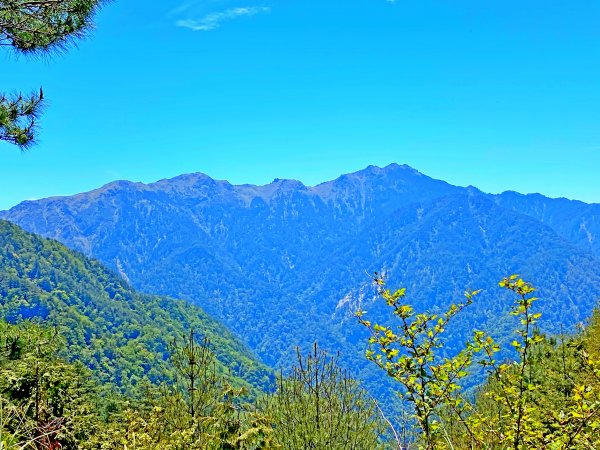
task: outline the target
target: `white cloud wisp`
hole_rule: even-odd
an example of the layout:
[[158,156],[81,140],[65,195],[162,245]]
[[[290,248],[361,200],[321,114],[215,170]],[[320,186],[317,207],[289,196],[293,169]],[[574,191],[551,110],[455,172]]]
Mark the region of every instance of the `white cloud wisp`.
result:
[[223,22],[246,16],[247,17],[256,15],[260,13],[265,13],[270,11],[270,7],[258,6],[253,6],[251,7],[237,7],[218,12],[211,13],[199,19],[181,19],[176,22],[176,26],[188,28],[194,31],[210,31],[219,28]]

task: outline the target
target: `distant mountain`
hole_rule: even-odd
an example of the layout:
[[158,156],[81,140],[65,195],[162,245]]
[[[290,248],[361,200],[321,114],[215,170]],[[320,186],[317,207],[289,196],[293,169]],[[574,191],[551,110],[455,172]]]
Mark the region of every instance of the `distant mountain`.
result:
[[600,266],[598,240],[600,233],[600,206],[507,193],[496,196],[434,180],[407,166],[393,164],[384,168],[371,167],[310,188],[295,180],[275,180],[266,186],[234,185],[196,173],[150,184],[115,182],[91,192],[74,196],[25,202],[0,215],[42,236],[52,237],[109,265],[140,290],[175,296],[197,304],[222,321],[271,365],[286,365],[296,344],[306,345],[313,340],[344,353],[350,365],[367,370],[360,354],[365,336],[351,314],[361,304],[375,316],[391,320],[374,301],[375,296],[367,274],[376,270],[385,273],[392,286],[407,285],[409,300],[424,308],[441,308],[460,299],[465,288],[487,289],[457,325],[454,336],[457,343],[474,327],[493,329],[501,337],[507,335],[513,323],[502,317],[511,301],[495,287],[501,277],[518,272],[540,287],[546,329],[556,330],[562,323],[566,329],[587,318],[600,297]]
[[525,195],[509,191],[496,196],[492,196],[497,204],[503,207],[521,212],[530,216],[550,226],[560,235],[582,247],[591,251],[596,255],[600,255],[600,204],[587,204],[579,201],[562,198],[558,199],[550,199],[539,194],[533,194]]
[[13,322],[25,319],[42,320],[45,324],[57,326],[67,341],[67,359],[80,361],[92,369],[102,382],[112,384],[129,393],[134,392],[142,380],[156,382],[173,380],[174,372],[168,361],[168,344],[175,338],[181,338],[193,328],[199,335],[209,337],[219,362],[219,370],[223,373],[231,373],[232,380],[253,389],[268,385],[271,376],[269,370],[253,356],[251,351],[220,324],[207,316],[202,310],[183,301],[137,293],[118,276],[98,262],[68,249],[58,242],[33,235],[6,221],[0,220],[0,318]]

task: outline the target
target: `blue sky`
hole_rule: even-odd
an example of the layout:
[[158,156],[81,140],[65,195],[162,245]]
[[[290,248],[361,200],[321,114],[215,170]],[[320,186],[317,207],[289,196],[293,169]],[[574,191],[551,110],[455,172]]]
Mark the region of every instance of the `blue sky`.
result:
[[0,142],[0,210],[28,199],[86,191],[118,178],[147,182],[196,171],[236,183],[268,183],[274,178],[295,178],[312,185],[373,164],[406,163],[426,174],[459,185],[474,185],[487,192],[514,190],[600,202],[600,3],[595,0],[568,1],[396,0],[245,0],[167,0],[160,2],[118,0],[107,5],[98,16],[96,31],[73,50],[50,58],[28,59],[0,48],[0,89],[7,91],[28,91],[43,86],[49,103],[42,121],[39,145],[26,152]]

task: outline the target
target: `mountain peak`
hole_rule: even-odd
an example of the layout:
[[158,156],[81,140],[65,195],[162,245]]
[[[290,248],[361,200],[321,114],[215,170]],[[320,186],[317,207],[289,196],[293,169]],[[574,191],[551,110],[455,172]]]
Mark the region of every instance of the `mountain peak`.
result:
[[275,185],[279,187],[279,188],[290,189],[306,189],[306,186],[300,181],[293,179],[284,179],[276,178],[268,185]]
[[200,172],[192,172],[194,173],[182,174],[169,179],[163,179],[151,184],[155,185],[168,183],[171,184],[189,185],[201,183],[208,183],[216,181],[207,174]]
[[370,165],[363,169],[354,173],[359,174],[365,173],[376,174],[389,174],[396,173],[401,171],[405,171],[412,174],[417,175],[423,175],[415,169],[410,166],[406,164],[401,165],[394,162],[382,167],[374,165]]
[[97,189],[99,191],[103,191],[123,189],[133,186],[138,185],[142,185],[143,183],[128,181],[130,180],[115,180],[104,185]]
[[196,172],[194,173],[184,174],[168,179],[163,179],[149,185],[149,187],[158,189],[162,191],[170,191],[184,193],[188,193],[192,195],[197,191],[203,191],[215,189],[221,189],[230,190],[232,186],[228,181],[222,180],[216,180],[204,173],[200,172]]

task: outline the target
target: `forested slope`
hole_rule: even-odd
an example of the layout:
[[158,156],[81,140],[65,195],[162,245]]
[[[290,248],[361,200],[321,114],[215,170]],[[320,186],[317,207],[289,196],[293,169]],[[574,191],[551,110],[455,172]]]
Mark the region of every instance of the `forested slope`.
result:
[[132,391],[144,379],[155,383],[172,379],[173,371],[168,360],[170,342],[193,330],[209,338],[219,361],[219,372],[230,373],[236,383],[256,387],[266,385],[270,379],[270,373],[253,355],[251,351],[220,324],[206,315],[201,309],[186,302],[168,298],[137,293],[123,280],[99,262],[67,249],[60,243],[31,234],[6,221],[0,221],[0,316],[12,322],[28,319],[40,321],[45,325],[56,326],[68,343],[66,355],[69,359],[80,361],[94,371],[100,381],[114,384],[125,392]]

